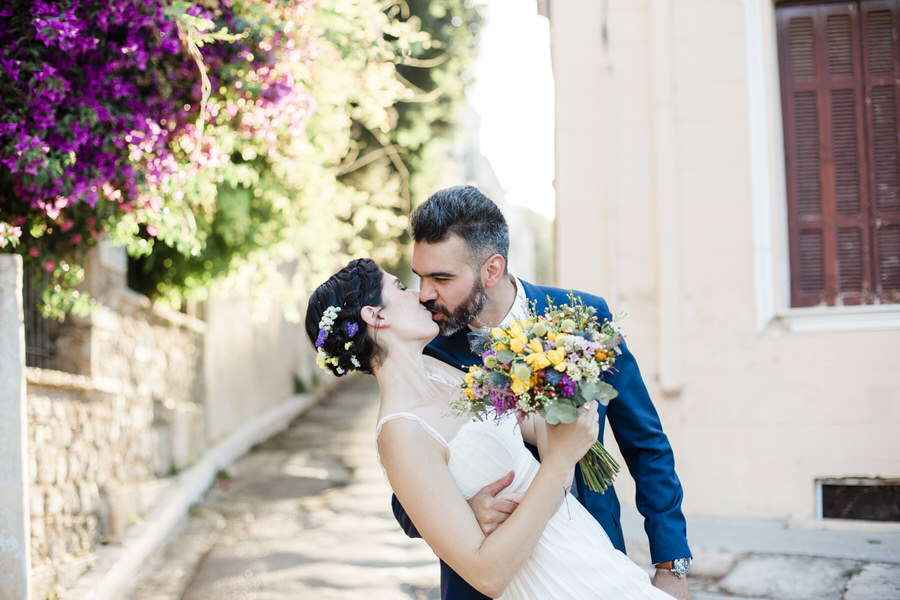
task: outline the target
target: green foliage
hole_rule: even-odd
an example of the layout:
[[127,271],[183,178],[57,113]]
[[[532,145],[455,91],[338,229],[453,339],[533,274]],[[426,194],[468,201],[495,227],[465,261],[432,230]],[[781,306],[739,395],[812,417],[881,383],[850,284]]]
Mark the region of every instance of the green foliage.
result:
[[393,127],[385,132],[372,131],[363,126],[357,127],[355,151],[344,170],[342,180],[376,198],[375,209],[357,217],[357,223],[372,243],[374,258],[389,268],[403,272],[409,269],[410,243],[406,226],[408,216],[417,203],[425,199],[439,182],[447,176],[447,149],[455,132],[461,110],[465,102],[465,90],[470,80],[469,69],[477,55],[478,37],[483,21],[475,5],[470,0],[410,0],[390,4],[385,12],[393,21],[417,28],[427,36],[412,40],[394,37],[396,74],[410,93],[394,104],[395,120]]
[[[204,298],[213,283],[233,281],[238,274],[256,295],[280,298],[296,318],[297,297],[353,256],[370,256],[389,268],[402,268],[410,249],[405,227],[412,207],[432,190],[444,166],[443,149],[452,135],[476,48],[481,19],[469,0],[404,1],[336,0],[273,2],[262,0],[191,3],[180,0],[167,4],[163,17],[176,25],[181,55],[156,52],[145,71],[132,73],[143,99],[166,100],[182,110],[178,115],[157,118],[150,130],[160,132],[153,145],[126,137],[121,161],[135,171],[136,202],[111,184],[92,203],[71,199],[50,219],[44,209],[14,218],[0,214],[0,247],[40,257],[38,264],[54,277],[44,296],[46,313],[59,317],[71,309],[84,310],[90,305],[75,289],[86,249],[101,237],[129,249],[129,285],[154,299],[177,307],[187,299]],[[63,172],[64,167],[53,154],[39,175],[53,178]],[[95,123],[94,134],[104,126],[93,113],[78,118]],[[130,72],[116,73],[125,81]]]
[[[354,256],[370,256],[389,269],[408,269],[409,241],[406,229],[414,198],[423,199],[434,186],[444,159],[441,151],[453,133],[458,111],[463,104],[467,71],[475,57],[481,20],[476,10],[463,0],[379,4],[357,0],[341,0],[319,6],[314,14],[304,14],[303,27],[318,56],[310,63],[277,61],[278,68],[291,72],[294,79],[303,82],[315,108],[299,136],[237,136],[206,126],[231,159],[219,172],[206,172],[204,186],[215,182],[216,201],[208,219],[196,221],[205,246],[196,254],[158,245],[150,255],[133,263],[132,285],[155,297],[176,303],[186,296],[203,296],[211,282],[224,278],[249,264],[256,293],[280,296],[289,311],[299,294]],[[292,280],[286,285],[271,261],[293,262]],[[213,96],[211,107],[226,101]]]

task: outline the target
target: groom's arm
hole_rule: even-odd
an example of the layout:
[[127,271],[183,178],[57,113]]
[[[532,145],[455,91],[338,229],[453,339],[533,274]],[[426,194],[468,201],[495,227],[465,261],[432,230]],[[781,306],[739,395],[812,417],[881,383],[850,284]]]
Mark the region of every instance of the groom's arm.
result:
[[[484,534],[490,534],[512,514],[521,498],[521,494],[511,495],[505,495],[501,492],[511,484],[514,478],[514,472],[510,471],[500,479],[484,487],[471,498],[468,502]],[[392,495],[391,503],[393,514],[405,533],[412,538],[420,538],[420,535],[395,495]]]
[[[636,506],[645,519],[645,530],[649,540],[652,563],[656,564],[675,559],[691,556],[686,536],[686,521],[681,509],[683,491],[675,470],[673,452],[642,378],[636,361],[624,341],[620,347],[623,353],[616,358],[615,370],[606,380],[618,390],[619,395],[608,404],[607,413],[610,426],[636,485]],[[609,310],[602,299],[598,299],[598,318],[611,318]]]

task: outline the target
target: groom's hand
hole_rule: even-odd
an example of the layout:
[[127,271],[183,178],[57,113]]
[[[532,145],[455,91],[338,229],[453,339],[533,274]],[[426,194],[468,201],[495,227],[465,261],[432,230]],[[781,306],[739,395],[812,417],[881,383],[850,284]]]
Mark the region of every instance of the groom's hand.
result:
[[521,498],[521,494],[499,494],[502,490],[510,485],[514,478],[514,472],[510,471],[502,478],[484,487],[471,498],[468,502],[484,534],[488,535],[503,523],[516,508]]
[[679,578],[670,571],[666,569],[656,569],[655,573],[652,579],[652,584],[658,588],[672,596],[678,600],[691,600],[690,592],[688,587],[687,578]]

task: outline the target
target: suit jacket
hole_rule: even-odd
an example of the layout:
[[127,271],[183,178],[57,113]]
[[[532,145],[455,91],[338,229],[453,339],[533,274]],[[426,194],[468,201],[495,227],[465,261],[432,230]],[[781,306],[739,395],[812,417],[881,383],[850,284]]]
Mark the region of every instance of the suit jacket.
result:
[[[673,453],[635,361],[626,344],[622,341],[614,369],[603,376],[618,392],[618,396],[599,409],[601,426],[598,438],[602,444],[604,433],[604,417],[608,418],[610,426],[630,472],[636,483],[636,506],[645,519],[645,530],[648,536],[652,561],[656,563],[691,556],[686,537],[686,522],[681,509],[683,493],[680,482],[675,472]],[[620,505],[612,486],[603,494],[589,490],[584,483],[580,470],[576,468],[575,484],[577,497],[602,526],[615,547],[625,553],[625,544],[620,522]],[[465,370],[471,365],[480,363],[480,357],[470,353],[467,328],[452,336],[438,336],[426,348],[426,353],[444,362]],[[469,585],[441,560],[441,578],[442,600],[481,600],[487,598]],[[568,290],[522,283],[529,302],[536,302],[537,314],[544,313],[549,300],[558,305],[568,302]],[[576,291],[586,305],[595,307],[598,320],[613,319],[606,302],[600,297]],[[421,537],[394,495],[392,502],[393,513],[404,530],[410,537]]]

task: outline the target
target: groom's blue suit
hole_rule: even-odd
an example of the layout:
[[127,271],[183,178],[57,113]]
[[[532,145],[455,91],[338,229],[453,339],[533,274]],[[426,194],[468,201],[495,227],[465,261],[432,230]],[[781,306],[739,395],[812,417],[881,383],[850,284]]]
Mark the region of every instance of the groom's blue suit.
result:
[[[636,483],[636,505],[645,519],[645,528],[649,541],[652,561],[656,563],[691,556],[686,537],[686,522],[681,510],[682,488],[674,470],[673,453],[646,388],[634,357],[623,343],[613,371],[604,377],[620,394],[606,406],[599,407],[602,425],[606,416],[630,472]],[[575,482],[578,498],[603,527],[615,547],[624,552],[625,545],[620,523],[620,505],[613,488],[602,494],[588,490],[577,468]],[[449,337],[437,336],[426,349],[426,353],[448,364],[464,369],[481,361],[469,349],[467,328]],[[445,600],[482,600],[488,598],[472,588],[441,560],[441,597]],[[547,306],[548,297],[556,306],[568,302],[568,290],[538,286],[522,282],[529,302],[536,302],[537,314],[543,313]],[[421,537],[394,495],[392,502],[394,514],[404,531],[411,537]],[[598,320],[613,319],[605,302],[601,297],[578,292],[585,305],[596,307]],[[599,440],[603,442],[603,429],[601,425]]]

